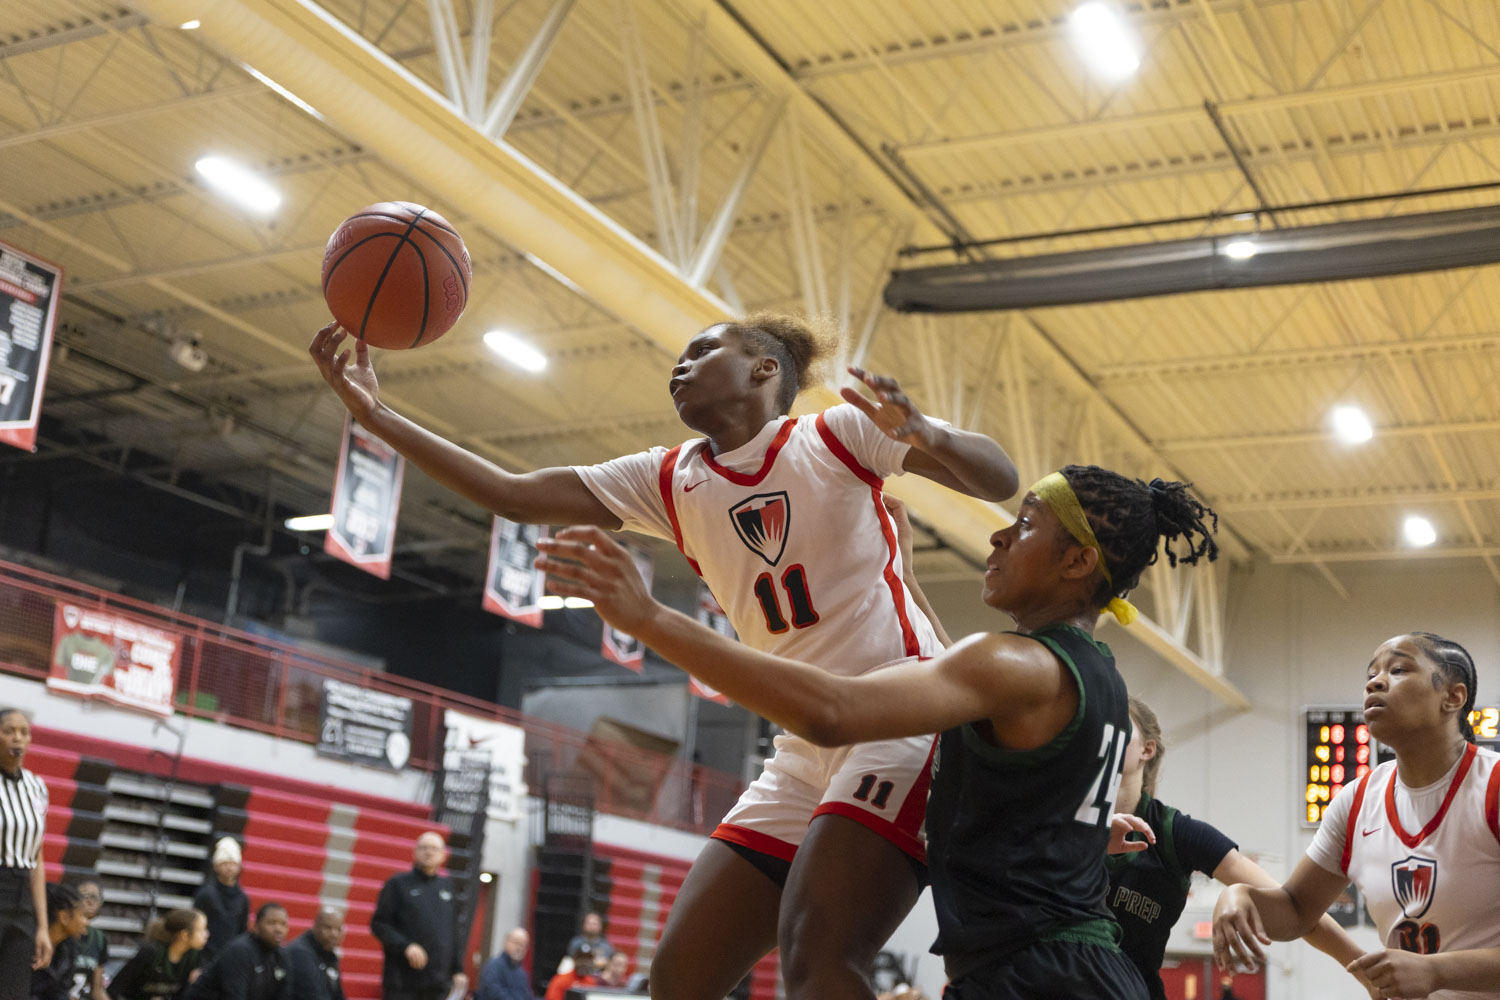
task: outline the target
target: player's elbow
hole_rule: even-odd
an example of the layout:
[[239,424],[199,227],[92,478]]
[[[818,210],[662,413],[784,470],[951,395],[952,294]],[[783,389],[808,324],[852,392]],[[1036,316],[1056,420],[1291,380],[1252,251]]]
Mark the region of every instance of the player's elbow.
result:
[[836,698],[827,698],[808,708],[791,728],[800,736],[819,747],[841,747],[856,741],[850,737],[851,727],[847,713],[841,710]]

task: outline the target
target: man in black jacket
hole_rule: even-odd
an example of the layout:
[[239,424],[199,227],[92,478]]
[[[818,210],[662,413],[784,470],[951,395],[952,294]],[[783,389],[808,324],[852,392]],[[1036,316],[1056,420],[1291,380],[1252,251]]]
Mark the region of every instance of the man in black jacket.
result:
[[382,944],[384,952],[382,987],[384,1000],[442,1000],[453,990],[466,990],[468,979],[462,971],[464,942],[460,940],[458,924],[459,898],[452,880],[438,873],[447,858],[447,846],[440,835],[431,831],[418,838],[414,850],[414,869],[394,875],[384,884],[371,919],[371,932]]
[[214,878],[207,881],[194,896],[193,907],[204,913],[207,920],[209,939],[204,951],[204,961],[210,960],[232,941],[245,933],[249,919],[250,900],[238,883],[242,867],[242,854],[238,843],[233,837],[223,837],[216,843],[212,858]]
[[289,1000],[345,1000],[337,951],[345,932],[344,915],[337,909],[325,907],[318,911],[311,929],[301,935],[285,948],[285,952],[291,975],[291,986]]
[[265,903],[258,909],[251,932],[241,935],[222,948],[218,956],[185,992],[183,1000],[291,1000],[289,969],[282,948],[288,929],[288,913],[279,903]]

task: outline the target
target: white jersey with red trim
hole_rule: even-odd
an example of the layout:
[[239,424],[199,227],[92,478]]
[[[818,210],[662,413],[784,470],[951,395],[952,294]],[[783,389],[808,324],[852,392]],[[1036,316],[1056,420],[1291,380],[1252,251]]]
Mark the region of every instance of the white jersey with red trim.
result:
[[[1358,887],[1387,947],[1427,954],[1500,946],[1500,754],[1469,744],[1449,774],[1426,788],[1408,789],[1400,782],[1394,760],[1378,766],[1356,783],[1344,787],[1327,811],[1307,855],[1331,873],[1344,875]],[[1497,1000],[1500,989],[1478,992],[1444,990],[1429,995],[1440,1000]]]
[[853,406],[844,404],[814,416],[773,421],[745,446],[715,457],[702,438],[669,450],[660,448],[576,470],[589,489],[630,529],[675,541],[726,612],[741,641],[755,648],[811,663],[837,674],[854,675],[901,657],[932,655],[940,648],[932,628],[904,586],[894,523],[882,503],[883,477],[900,471],[908,447],[890,440]]

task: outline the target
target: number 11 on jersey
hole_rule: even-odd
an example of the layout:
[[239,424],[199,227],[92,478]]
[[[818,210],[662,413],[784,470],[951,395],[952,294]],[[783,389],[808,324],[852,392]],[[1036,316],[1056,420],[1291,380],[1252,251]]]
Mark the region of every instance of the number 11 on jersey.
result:
[[1107,825],[1114,810],[1114,803],[1123,775],[1123,754],[1127,741],[1127,732],[1118,732],[1112,723],[1105,723],[1099,754],[1100,765],[1094,779],[1086,795],[1075,814],[1075,820],[1090,825]]

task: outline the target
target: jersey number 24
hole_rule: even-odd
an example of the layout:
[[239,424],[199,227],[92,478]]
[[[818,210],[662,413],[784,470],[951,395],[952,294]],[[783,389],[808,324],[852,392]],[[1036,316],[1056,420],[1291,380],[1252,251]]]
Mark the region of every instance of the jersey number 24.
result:
[[1117,731],[1113,723],[1106,723],[1103,728],[1103,736],[1099,752],[1099,767],[1086,795],[1075,813],[1075,820],[1090,825],[1107,825],[1114,810],[1114,803],[1122,778],[1123,754],[1127,741],[1127,732]]

